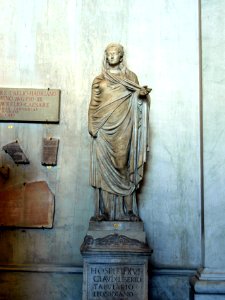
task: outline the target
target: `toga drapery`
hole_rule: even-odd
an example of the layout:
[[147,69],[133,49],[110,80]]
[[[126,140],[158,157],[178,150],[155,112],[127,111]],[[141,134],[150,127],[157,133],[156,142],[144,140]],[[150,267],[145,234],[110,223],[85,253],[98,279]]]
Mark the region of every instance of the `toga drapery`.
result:
[[94,187],[118,196],[127,196],[132,194],[137,188],[143,176],[143,167],[146,160],[146,152],[148,147],[149,105],[148,97],[140,98],[139,93],[140,88],[137,77],[134,73],[126,69],[123,75],[118,76],[105,70],[102,74],[94,79],[92,87],[92,94],[89,108],[88,119],[89,131],[92,136],[90,177],[90,184]]

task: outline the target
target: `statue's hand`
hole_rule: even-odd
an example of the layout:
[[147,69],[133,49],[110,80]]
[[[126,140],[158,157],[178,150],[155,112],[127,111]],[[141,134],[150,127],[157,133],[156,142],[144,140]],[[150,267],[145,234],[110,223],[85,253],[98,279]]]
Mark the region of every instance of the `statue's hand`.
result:
[[143,97],[148,95],[151,91],[153,89],[149,88],[147,87],[149,86],[143,86],[139,91],[139,96]]

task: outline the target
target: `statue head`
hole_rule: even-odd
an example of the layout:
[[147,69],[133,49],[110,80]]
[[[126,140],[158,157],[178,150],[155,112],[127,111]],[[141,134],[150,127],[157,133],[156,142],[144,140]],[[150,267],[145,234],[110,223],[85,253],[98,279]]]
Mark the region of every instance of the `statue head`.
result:
[[123,46],[117,43],[111,43],[106,47],[105,52],[105,54],[103,67],[107,69],[111,66],[116,66],[118,65],[121,70],[124,68],[123,63],[122,65],[123,60],[124,52]]
[[106,47],[105,51],[106,55],[110,50],[114,50],[118,52],[120,56],[121,60],[122,59],[124,55],[124,51],[123,46],[117,43],[111,43]]

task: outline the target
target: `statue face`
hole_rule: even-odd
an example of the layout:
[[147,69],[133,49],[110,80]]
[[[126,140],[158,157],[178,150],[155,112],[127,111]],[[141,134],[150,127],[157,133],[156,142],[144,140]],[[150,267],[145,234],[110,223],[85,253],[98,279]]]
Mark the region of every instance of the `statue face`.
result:
[[121,55],[119,51],[116,47],[112,47],[108,49],[107,49],[106,53],[106,57],[109,64],[109,65],[114,66],[118,65],[121,61]]

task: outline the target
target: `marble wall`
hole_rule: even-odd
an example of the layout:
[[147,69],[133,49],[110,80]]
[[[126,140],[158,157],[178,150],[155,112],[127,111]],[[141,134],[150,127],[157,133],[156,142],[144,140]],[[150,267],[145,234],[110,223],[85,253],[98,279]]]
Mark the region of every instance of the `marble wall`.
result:
[[225,50],[224,35],[225,37],[224,17],[225,9],[223,1],[210,2],[208,1],[202,1],[202,7],[203,57],[203,107],[204,143],[204,182],[205,216],[205,266],[213,268],[223,268],[225,271],[225,262],[223,258],[225,249],[224,229],[225,225],[224,213],[225,209],[225,155],[224,144],[225,136],[224,127],[225,103],[224,99],[225,89]]
[[203,195],[202,200],[203,236],[204,238],[202,246],[203,262],[203,267],[192,280],[193,288],[195,292],[194,300],[209,299],[225,299],[225,262],[224,257],[225,245],[224,234],[225,222],[224,218],[225,202],[225,192],[224,183],[225,177],[224,140],[225,136],[224,131],[225,120],[224,122],[225,104],[224,100],[225,84],[225,67],[224,63],[225,53],[225,39],[224,14],[225,12],[224,1],[210,1],[202,0],[201,18],[202,32],[202,103],[203,144]]
[[[104,47],[113,40],[124,45],[128,67],[138,75],[141,84],[147,84],[153,88],[151,99],[151,148],[146,169],[146,175],[139,196],[139,207],[149,242],[154,251],[152,258],[153,269],[188,269],[184,283],[179,282],[179,286],[183,286],[183,299],[187,299],[187,284],[189,273],[201,264],[201,184],[199,70],[199,30],[198,3],[194,0],[142,0],[115,0],[111,3],[103,0],[29,0],[1,0],[0,5],[0,38],[1,42],[0,77],[2,87],[57,88],[61,89],[61,110],[60,123],[56,125],[13,123],[0,123],[0,147],[14,140],[18,140],[31,161],[30,165],[16,167],[4,151],[0,152],[0,165],[9,165],[11,170],[10,178],[6,183],[0,182],[2,189],[20,182],[46,180],[55,195],[56,204],[54,228],[47,230],[0,229],[0,265],[16,265],[19,271],[21,265],[27,264],[37,266],[41,264],[67,266],[82,266],[82,260],[79,248],[86,233],[89,220],[94,210],[93,192],[88,183],[89,169],[89,138],[87,130],[87,111],[90,98],[90,89],[93,78],[101,72]],[[57,166],[49,169],[40,164],[42,137],[59,137],[60,142]],[[214,113],[221,111],[216,125],[221,126],[223,107],[218,95],[217,99],[219,104],[214,112],[210,107],[211,115],[206,124],[210,123]],[[166,272],[167,285],[176,290],[176,279],[172,284],[170,274]],[[173,292],[169,294],[169,288],[164,288],[168,295],[160,296],[156,299],[173,299]],[[222,181],[215,180],[219,174],[211,167],[209,171],[214,172],[215,183],[222,189]],[[5,284],[0,283],[0,295],[10,283],[10,274]],[[219,142],[213,145],[219,152],[219,143],[222,139],[222,132],[215,133]],[[32,299],[32,290],[30,286],[27,290],[27,299]],[[156,278],[154,287],[160,286]],[[208,105],[216,99],[209,98]],[[215,128],[211,128],[212,136]],[[71,295],[64,299],[72,299]]]
[[[49,299],[54,300],[77,300],[81,299],[82,281],[82,276],[79,274],[53,273],[55,274],[40,272],[42,273],[32,272],[4,272],[4,280],[2,280],[0,284],[1,288],[0,293],[0,300],[12,300],[16,299],[21,300],[45,300]],[[2,274],[0,278],[3,278]]]

